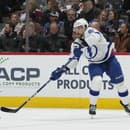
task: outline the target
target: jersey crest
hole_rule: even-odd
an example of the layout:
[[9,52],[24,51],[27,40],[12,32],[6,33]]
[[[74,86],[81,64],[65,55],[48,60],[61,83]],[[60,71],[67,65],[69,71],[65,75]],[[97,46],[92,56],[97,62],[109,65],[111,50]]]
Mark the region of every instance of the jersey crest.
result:
[[89,29],[88,32],[90,34],[95,31],[93,29]]
[[85,53],[87,53],[86,57],[87,59],[91,59],[95,58],[98,52],[98,48],[94,45],[92,47],[88,46],[87,48],[87,52]]

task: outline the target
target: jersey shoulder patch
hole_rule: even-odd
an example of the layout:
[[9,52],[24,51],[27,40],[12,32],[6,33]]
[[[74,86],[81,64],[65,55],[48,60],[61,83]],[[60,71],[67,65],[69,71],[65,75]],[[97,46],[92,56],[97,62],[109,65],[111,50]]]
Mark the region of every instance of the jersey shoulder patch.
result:
[[90,34],[94,32],[94,30],[93,29],[89,29],[88,32]]
[[95,33],[100,35],[100,32],[97,30],[95,30],[91,28],[89,28],[87,32],[89,33],[87,34]]

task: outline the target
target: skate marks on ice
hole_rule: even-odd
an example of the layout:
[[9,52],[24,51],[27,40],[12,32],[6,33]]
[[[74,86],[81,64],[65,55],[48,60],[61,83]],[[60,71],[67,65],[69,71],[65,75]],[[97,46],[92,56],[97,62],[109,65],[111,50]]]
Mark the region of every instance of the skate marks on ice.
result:
[[107,128],[112,129],[112,128],[116,129],[121,130],[125,128],[129,128],[130,116],[126,114],[123,110],[97,110],[97,114],[92,120],[91,117],[88,113],[88,110],[86,109],[31,109],[25,108],[20,111],[21,112],[15,113],[8,113],[0,112],[0,130],[29,130],[27,129],[34,130],[39,130],[43,129],[50,130],[55,129],[53,128],[62,130],[73,130],[71,129],[79,130],[82,128],[94,130],[103,130]]

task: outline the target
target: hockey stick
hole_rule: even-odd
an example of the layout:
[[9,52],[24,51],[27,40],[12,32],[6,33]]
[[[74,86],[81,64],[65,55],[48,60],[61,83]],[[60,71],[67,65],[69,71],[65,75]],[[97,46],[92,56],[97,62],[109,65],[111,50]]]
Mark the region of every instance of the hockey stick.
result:
[[[48,84],[51,80],[50,78],[46,83],[41,86],[34,94],[30,97],[22,104],[17,108],[15,109],[5,107],[1,107],[0,110],[4,112],[15,113],[17,112],[24,106],[36,95]],[[73,60],[73,56],[64,66],[65,67]]]
[[5,112],[14,113],[18,112],[21,108],[27,104],[30,100],[42,90],[51,80],[49,79],[46,83],[41,86],[34,94],[30,97],[22,104],[17,108],[15,109],[8,108],[6,107],[1,107],[1,109],[0,107],[1,111]]

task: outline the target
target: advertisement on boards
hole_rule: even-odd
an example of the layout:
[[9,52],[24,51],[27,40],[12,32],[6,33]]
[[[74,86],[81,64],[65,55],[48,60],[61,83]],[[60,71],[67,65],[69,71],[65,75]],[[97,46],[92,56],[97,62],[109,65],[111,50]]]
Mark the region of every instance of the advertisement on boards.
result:
[[[50,77],[51,72],[57,68],[58,67],[60,67],[67,62],[69,56],[67,55],[2,55],[0,58],[0,66],[1,64],[0,71],[0,96],[29,96],[42,86]],[[71,70],[62,75],[62,77],[56,81],[52,81],[36,96],[43,97],[88,97],[89,95],[89,88],[91,87],[91,83],[89,77],[88,68],[88,64],[87,60],[83,57],[81,57],[81,59],[78,64],[77,68]],[[118,96],[116,90],[116,88],[109,82],[109,78],[105,73],[102,81],[102,85],[101,96],[99,97],[114,98]],[[123,56],[118,55],[120,56],[117,56],[119,61],[120,61],[124,74],[125,78],[125,83],[129,88],[130,86],[130,82],[128,78],[129,77],[130,67],[129,69],[130,64],[129,60],[130,56],[129,55]]]

